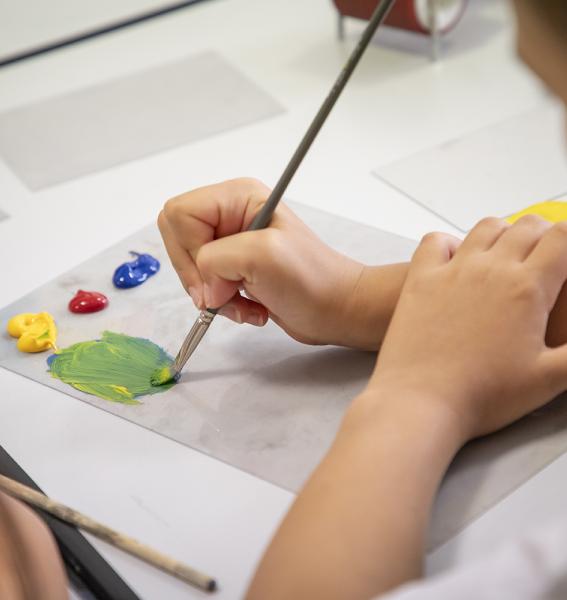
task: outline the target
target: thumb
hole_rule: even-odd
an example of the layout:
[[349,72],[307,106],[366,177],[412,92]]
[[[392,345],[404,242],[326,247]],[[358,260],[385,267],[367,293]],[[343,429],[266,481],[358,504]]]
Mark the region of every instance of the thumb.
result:
[[450,261],[462,241],[449,234],[437,232],[431,232],[424,236],[414,253],[411,263],[423,268],[440,266]]

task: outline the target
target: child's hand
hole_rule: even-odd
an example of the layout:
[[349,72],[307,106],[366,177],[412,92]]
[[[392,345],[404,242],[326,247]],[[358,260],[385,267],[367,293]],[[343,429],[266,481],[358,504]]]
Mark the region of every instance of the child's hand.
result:
[[185,288],[199,308],[223,308],[219,313],[240,323],[245,322],[260,326],[270,317],[290,335],[299,341],[317,344],[344,342],[341,327],[352,327],[347,307],[364,267],[329,248],[284,204],[279,206],[268,228],[252,232],[245,231],[271,191],[261,183],[251,179],[239,179],[198,189],[169,200],[159,216],[158,224],[171,260]]
[[396,389],[394,402],[404,402],[404,389],[408,392],[407,397],[440,406],[453,414],[466,439],[495,431],[542,405],[567,388],[567,345],[552,349],[546,346],[545,335],[549,314],[567,277],[567,222],[552,226],[539,217],[523,217],[512,226],[498,219],[485,219],[474,228],[461,245],[453,238],[438,233],[426,236],[415,253],[400,299],[385,339],[369,389]]

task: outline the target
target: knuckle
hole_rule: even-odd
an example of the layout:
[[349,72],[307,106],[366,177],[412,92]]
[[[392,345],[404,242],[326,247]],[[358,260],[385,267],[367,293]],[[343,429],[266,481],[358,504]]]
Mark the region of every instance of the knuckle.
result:
[[485,217],[478,222],[476,228],[480,229],[498,232],[509,227],[510,225],[506,220],[498,217],[491,216]]
[[551,231],[556,235],[563,237],[567,237],[567,221],[563,221],[561,222],[556,223],[551,227],[550,231]]
[[540,281],[538,279],[534,274],[526,273],[523,269],[511,277],[510,288],[512,291],[512,298],[517,301],[522,301],[531,302],[542,297],[544,291]]
[[518,219],[517,223],[530,224],[539,224],[546,221],[543,218],[537,215],[533,214],[525,214],[527,215],[523,215],[520,219]]
[[421,240],[421,244],[425,245],[427,244],[436,245],[443,242],[445,238],[445,234],[438,232],[429,232],[423,236]]
[[485,229],[500,229],[507,226],[507,222],[501,218],[495,217],[485,217],[478,222],[477,227]]
[[174,221],[178,219],[180,214],[182,210],[183,202],[182,196],[177,196],[167,200],[164,205],[162,211],[165,220],[170,221]]
[[265,193],[270,191],[268,187],[260,180],[256,178],[252,177],[243,177],[236,180],[236,183],[244,189],[250,191],[248,190],[252,190],[258,193]]
[[518,294],[520,298],[524,299],[529,301],[538,300],[544,296],[542,285],[534,280],[530,280],[525,282],[520,286]]

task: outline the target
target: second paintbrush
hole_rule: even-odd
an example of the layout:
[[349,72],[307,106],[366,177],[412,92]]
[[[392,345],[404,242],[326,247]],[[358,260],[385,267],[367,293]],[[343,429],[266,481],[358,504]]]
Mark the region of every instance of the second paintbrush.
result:
[[[381,0],[363,34],[318,112],[266,202],[253,220],[248,230],[258,230],[268,226],[275,210],[293,177],[329,115],[379,26],[387,15],[395,0]],[[159,386],[179,377],[182,369],[201,341],[217,313],[218,309],[207,308],[200,313],[195,323],[187,336],[176,358],[170,367],[163,368],[155,372],[151,378],[152,385]]]

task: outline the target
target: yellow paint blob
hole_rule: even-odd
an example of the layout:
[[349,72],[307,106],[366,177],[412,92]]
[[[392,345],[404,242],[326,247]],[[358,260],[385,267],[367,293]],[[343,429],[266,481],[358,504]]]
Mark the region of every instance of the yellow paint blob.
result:
[[31,353],[40,352],[50,349],[56,349],[56,343],[57,330],[52,316],[46,312],[39,313],[23,313],[15,316],[8,321],[7,327],[7,331],[13,338],[18,338],[17,347],[21,352],[27,352]]
[[530,214],[539,216],[550,222],[555,223],[567,220],[567,202],[555,201],[547,201],[532,205],[521,211],[512,215],[506,219],[509,223],[513,223],[523,216]]

